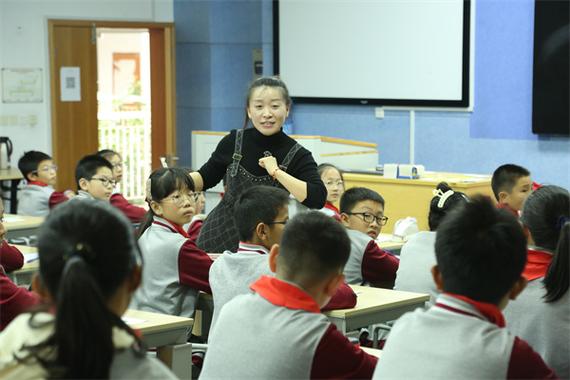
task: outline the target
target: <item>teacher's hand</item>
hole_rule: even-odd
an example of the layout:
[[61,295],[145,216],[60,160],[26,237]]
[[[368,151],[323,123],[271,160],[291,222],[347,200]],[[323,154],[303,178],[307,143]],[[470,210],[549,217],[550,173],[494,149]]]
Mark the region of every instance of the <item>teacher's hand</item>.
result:
[[272,156],[267,156],[269,157],[264,157],[260,159],[259,160],[259,165],[265,169],[266,169],[267,173],[271,175],[275,172],[275,170],[279,168],[277,162],[276,158]]

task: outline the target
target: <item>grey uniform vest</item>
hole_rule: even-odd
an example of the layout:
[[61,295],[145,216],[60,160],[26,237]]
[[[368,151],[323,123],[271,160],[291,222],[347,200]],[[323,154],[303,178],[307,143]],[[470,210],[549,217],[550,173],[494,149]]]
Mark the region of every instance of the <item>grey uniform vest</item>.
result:
[[347,284],[358,285],[362,285],[364,281],[362,273],[362,265],[364,253],[366,247],[372,239],[367,235],[359,231],[348,229],[346,230],[351,241],[351,250],[349,258],[346,265],[345,264],[344,273]]
[[47,216],[49,212],[49,199],[54,190],[51,186],[28,185],[19,191],[18,202],[18,214],[29,216]]
[[311,373],[313,358],[319,343],[330,324],[326,317],[321,314],[275,306],[258,294],[254,293],[237,297],[225,305],[218,318],[217,325],[210,338],[208,350],[200,378],[205,380],[222,378],[241,379],[309,379]]

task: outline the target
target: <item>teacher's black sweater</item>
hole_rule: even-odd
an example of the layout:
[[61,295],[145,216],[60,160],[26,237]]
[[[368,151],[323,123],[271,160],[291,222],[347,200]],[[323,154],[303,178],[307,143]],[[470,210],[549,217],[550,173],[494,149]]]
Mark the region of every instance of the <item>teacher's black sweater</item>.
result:
[[[241,165],[251,174],[257,176],[267,175],[267,171],[259,166],[258,159],[263,158],[266,151],[271,153],[277,160],[278,165],[282,163],[290,149],[295,145],[296,141],[288,136],[282,131],[270,136],[264,136],[254,128],[245,129],[243,137]],[[307,183],[307,198],[301,203],[310,208],[320,209],[324,206],[327,195],[326,189],[316,170],[316,164],[310,151],[302,147],[294,156],[287,169],[287,173],[294,177]],[[209,160],[198,170],[204,181],[204,190],[212,187],[221,181],[226,172],[227,167],[231,164],[235,146],[236,130],[233,130],[221,140]]]

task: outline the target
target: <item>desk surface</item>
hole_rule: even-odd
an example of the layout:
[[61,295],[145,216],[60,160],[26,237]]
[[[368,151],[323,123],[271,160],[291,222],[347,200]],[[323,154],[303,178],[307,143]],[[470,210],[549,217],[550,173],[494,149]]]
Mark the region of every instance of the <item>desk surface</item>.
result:
[[15,168],[12,168],[8,169],[0,169],[0,180],[5,180],[22,179],[23,177],[19,169]]
[[363,347],[361,346],[360,348],[367,353],[378,358],[380,358],[381,354],[382,354],[382,350],[368,347]]
[[122,316],[125,321],[131,328],[140,330],[143,335],[145,334],[158,332],[178,328],[191,328],[193,324],[193,319],[182,317],[149,312],[130,309]]
[[490,175],[469,174],[459,173],[435,172],[427,172],[419,179],[409,179],[387,178],[381,175],[375,174],[372,172],[368,174],[353,173],[347,172],[343,174],[345,181],[361,181],[383,183],[405,184],[412,185],[426,185],[435,187],[439,182],[446,181],[452,188],[463,189],[473,186],[478,186],[486,184],[490,185],[491,177]]
[[45,218],[43,217],[28,216],[9,214],[4,214],[4,225],[8,231],[15,230],[27,229],[38,228],[43,222]]
[[[24,263],[23,267],[11,273],[17,275],[31,272],[35,272],[39,270],[39,260],[36,260],[29,262]],[[35,254],[38,252],[36,247],[25,246],[23,245],[13,245],[25,255],[30,254]]]
[[333,310],[325,313],[328,317],[341,318],[345,319],[358,316],[367,313],[381,311],[403,306],[414,305],[430,300],[429,294],[424,294],[400,291],[355,285],[350,285],[357,295],[357,303],[354,308],[348,309]]

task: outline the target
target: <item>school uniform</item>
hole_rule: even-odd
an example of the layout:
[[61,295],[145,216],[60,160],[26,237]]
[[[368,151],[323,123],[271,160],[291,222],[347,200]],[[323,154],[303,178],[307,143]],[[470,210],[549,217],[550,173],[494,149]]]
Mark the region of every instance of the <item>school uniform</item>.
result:
[[212,261],[208,255],[197,247],[183,228],[165,219],[155,216],[152,224],[147,228],[138,241],[143,257],[142,285],[136,292],[131,304],[132,308],[140,310],[187,317],[193,316],[199,290],[211,293],[208,274]]
[[21,268],[24,264],[24,257],[22,253],[14,246],[9,245],[5,240],[0,242],[0,264],[6,272],[10,272]]
[[497,306],[472,300],[466,297],[442,293],[436,300],[435,305],[428,310],[418,309],[401,317],[395,324],[383,349],[382,360],[374,374],[374,379],[393,379],[397,378],[436,379],[452,378],[457,379],[517,379],[524,378],[549,379],[556,378],[556,374],[547,366],[539,355],[523,340],[510,333],[505,327],[504,317]]
[[[197,241],[199,235],[203,224],[206,217],[204,214],[198,214],[200,215],[195,215],[192,220],[188,225],[187,232],[190,237],[193,241]],[[216,253],[214,252],[209,252],[212,253]]]
[[18,287],[6,274],[2,266],[0,266],[0,332],[17,316],[40,302],[40,297],[35,292],[31,292],[22,287]]
[[120,193],[113,193],[110,198],[110,204],[122,211],[132,223],[138,223],[142,222],[145,216],[147,211],[143,208],[132,204]]
[[367,235],[359,231],[348,229],[346,230],[351,241],[351,250],[349,259],[344,269],[344,273],[347,283],[356,285],[369,284],[381,284],[385,287],[389,288],[393,288],[399,263],[397,258],[378,247],[377,243]]
[[439,294],[432,277],[431,273],[431,269],[436,263],[435,248],[436,232],[428,231],[420,231],[410,237],[408,241],[403,246],[399,254],[400,259],[396,277],[394,289],[398,290],[430,294],[430,299],[427,303],[428,307],[432,305]]
[[340,212],[338,208],[335,205],[328,201],[327,200],[324,206],[320,211],[326,215],[332,217],[338,221],[341,221]]
[[[269,251],[264,247],[259,245],[242,242],[240,242],[237,253],[227,251],[216,260],[212,265],[210,269],[209,279],[214,301],[214,310],[212,322],[212,328],[213,328],[223,306],[239,295],[252,293],[249,286],[263,276],[274,276],[269,267]],[[346,284],[342,284],[330,301],[326,306],[322,308],[323,311],[337,309],[351,308],[355,306],[357,297],[353,290]]]
[[[28,379],[47,378],[47,373],[40,363],[32,359],[23,363],[17,360],[16,357],[25,357],[28,352],[22,349],[24,345],[35,345],[48,339],[54,331],[53,315],[44,312],[36,314],[33,320],[37,326],[30,327],[31,314],[25,314],[20,316],[12,322],[8,328],[0,334],[0,377],[4,379]],[[124,330],[114,327],[112,331],[112,339],[115,347],[115,351],[110,370],[110,379],[178,379],[162,362],[147,356],[137,357],[132,349],[135,339]]]
[[[527,341],[553,370],[562,378],[570,378],[570,291],[566,292],[561,298],[554,302],[545,302],[544,297],[546,290],[543,283],[550,261],[551,255],[548,251],[531,247],[528,253],[528,262],[524,274],[529,280],[526,288],[514,301],[510,301],[504,311],[505,318],[509,329],[512,333]],[[542,265],[542,274],[538,268]]]
[[239,296],[225,305],[220,314],[216,327],[211,334],[207,352],[201,374],[201,379],[233,378],[286,379],[330,378],[370,378],[378,359],[367,354],[358,347],[350,343],[320,311],[319,306],[310,295],[294,284],[271,277],[264,276],[250,286],[254,293]]
[[18,209],[17,211],[19,215],[34,216],[47,216],[51,208],[55,207],[58,204],[69,200],[63,192],[55,191],[54,188],[42,182],[36,181],[28,181],[26,185],[21,189],[19,190],[18,205]]

